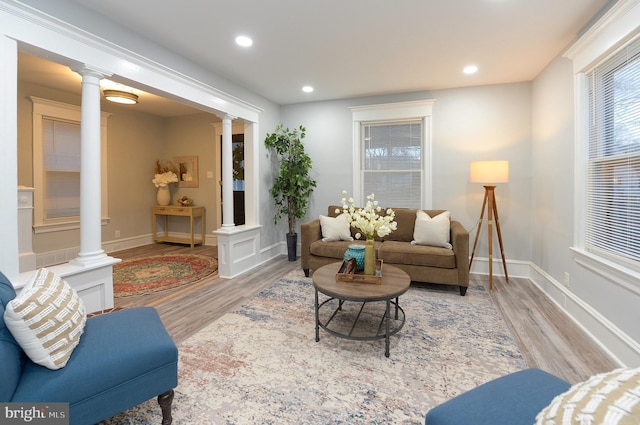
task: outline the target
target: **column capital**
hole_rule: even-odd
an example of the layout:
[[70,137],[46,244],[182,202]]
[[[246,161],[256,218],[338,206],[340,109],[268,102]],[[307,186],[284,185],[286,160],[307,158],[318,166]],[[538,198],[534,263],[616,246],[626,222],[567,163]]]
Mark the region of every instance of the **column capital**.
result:
[[73,71],[79,74],[83,77],[92,77],[96,78],[100,80],[106,77],[109,77],[113,75],[112,73],[102,69],[92,66],[84,64],[80,64],[69,68]]
[[232,121],[238,118],[239,117],[228,114],[216,114],[217,117],[224,121]]

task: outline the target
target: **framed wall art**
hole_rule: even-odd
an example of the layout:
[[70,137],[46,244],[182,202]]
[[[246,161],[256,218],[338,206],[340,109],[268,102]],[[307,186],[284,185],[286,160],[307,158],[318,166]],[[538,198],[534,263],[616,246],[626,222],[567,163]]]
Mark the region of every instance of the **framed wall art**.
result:
[[198,158],[198,156],[180,156],[174,158],[174,162],[178,165],[179,171],[179,177],[178,187],[195,188],[199,187]]

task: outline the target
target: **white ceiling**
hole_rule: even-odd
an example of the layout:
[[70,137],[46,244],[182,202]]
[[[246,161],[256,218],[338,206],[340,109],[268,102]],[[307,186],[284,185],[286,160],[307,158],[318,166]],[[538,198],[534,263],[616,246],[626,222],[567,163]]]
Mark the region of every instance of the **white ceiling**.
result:
[[[578,35],[579,31],[610,1],[606,0],[248,0],[225,1],[182,0],[75,0],[81,4],[238,84],[279,104],[284,104],[392,93],[526,81],[530,81]],[[233,41],[240,33],[252,37],[255,43],[249,48],[240,48]],[[461,70],[468,64],[476,64],[480,70],[473,76],[464,75]],[[316,90],[309,94],[301,92],[304,85],[312,85]]]

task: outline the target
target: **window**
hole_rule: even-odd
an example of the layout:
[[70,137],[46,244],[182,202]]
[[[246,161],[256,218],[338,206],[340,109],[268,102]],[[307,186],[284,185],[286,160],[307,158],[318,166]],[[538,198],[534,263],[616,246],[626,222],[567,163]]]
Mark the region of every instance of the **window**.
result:
[[60,218],[78,217],[80,213],[80,123],[60,121],[44,117],[42,121],[43,129],[43,169],[44,191],[44,204],[45,220]]
[[431,119],[433,100],[352,107],[354,130],[354,181],[353,196],[357,203],[364,206],[365,196],[375,192],[376,198],[384,207],[430,208],[432,199],[430,154],[431,150]]
[[[34,202],[34,232],[40,233],[80,228],[80,129],[81,107],[34,97],[30,97],[33,104],[33,148]],[[101,139],[102,183],[101,204],[103,225],[108,221],[107,184],[106,172],[107,158],[106,148],[107,144],[107,113],[102,113],[101,122]]]
[[585,250],[640,269],[640,38],[636,40],[597,66],[588,75],[589,120],[587,164]]
[[377,122],[361,124],[362,180],[364,194],[375,193],[377,199],[385,205],[392,206],[403,206],[409,208],[421,208],[422,178],[422,124],[421,120],[400,122]]

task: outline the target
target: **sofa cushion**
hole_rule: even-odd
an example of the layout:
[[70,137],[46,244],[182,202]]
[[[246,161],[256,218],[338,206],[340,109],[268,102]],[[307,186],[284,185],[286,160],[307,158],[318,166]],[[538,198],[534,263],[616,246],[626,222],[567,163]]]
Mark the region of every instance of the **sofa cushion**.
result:
[[451,269],[456,268],[456,258],[453,250],[446,248],[422,245],[412,245],[411,242],[390,241],[386,241],[380,244],[377,254],[377,258],[382,259],[385,263],[394,264],[401,264],[423,266]]
[[[324,242],[320,240],[313,242],[310,246],[310,250],[311,254],[316,256],[328,258],[334,258],[338,261],[342,261],[345,253],[349,246],[355,242],[344,241],[340,241]],[[382,242],[375,242],[374,246],[376,250],[381,246],[382,246]]]
[[567,425],[581,423],[629,425],[637,425],[640,417],[640,368],[632,369],[621,368],[613,371],[596,375],[583,382],[574,385],[567,391],[554,398],[552,402],[539,413],[536,418],[536,425]]
[[0,272],[0,359],[2,359],[2,367],[0,367],[0,402],[6,402],[10,401],[21,376],[22,370],[22,362],[23,356],[21,348],[5,324],[4,320],[4,316],[6,305],[15,297],[16,293],[12,285],[3,273]]
[[326,242],[335,241],[353,241],[350,230],[350,225],[345,214],[341,214],[336,217],[332,217],[321,215],[319,217],[322,235],[322,240]]
[[412,244],[419,245],[424,245],[440,247],[452,249],[450,242],[450,212],[446,211],[434,217],[432,217],[423,211],[417,211],[413,235],[413,239]]
[[4,318],[7,326],[22,348],[32,361],[51,369],[59,369],[65,366],[74,349],[77,345],[83,332],[86,319],[86,314],[83,302],[77,293],[67,283],[54,273],[44,268],[37,271],[32,285],[21,292],[19,296],[10,301],[7,306]]
[[384,237],[385,241],[401,241],[410,242],[412,239],[415,219],[416,217],[416,209],[402,208],[393,208],[395,215],[395,220],[397,224],[397,229]]

